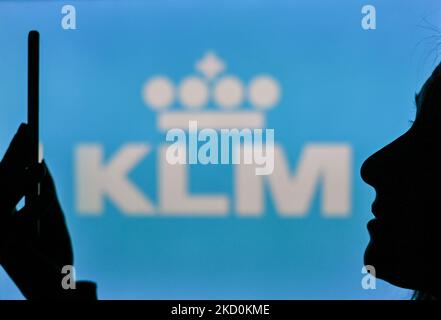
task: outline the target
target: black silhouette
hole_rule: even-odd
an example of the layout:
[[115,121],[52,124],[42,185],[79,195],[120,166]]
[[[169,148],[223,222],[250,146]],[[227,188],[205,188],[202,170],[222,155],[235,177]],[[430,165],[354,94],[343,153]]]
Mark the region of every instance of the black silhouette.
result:
[[436,299],[441,297],[441,261],[439,255],[441,244],[441,64],[439,64],[415,98],[417,108],[415,121],[407,132],[369,157],[362,166],[361,174],[364,181],[374,187],[377,196],[371,207],[375,218],[367,224],[371,239],[365,253],[365,265],[374,265],[377,277],[397,286],[415,290],[415,298]]
[[[22,124],[19,128],[0,164],[0,263],[27,299],[96,299],[96,289],[95,284],[88,282],[76,282],[76,289],[67,289],[62,287],[62,279],[67,275],[62,272],[63,266],[73,266],[73,253],[69,234],[61,207],[57,197],[54,183],[46,163],[27,166],[31,135],[28,125]],[[40,186],[40,194],[33,201],[17,212],[15,208],[21,198],[31,190],[35,189],[38,182]]]

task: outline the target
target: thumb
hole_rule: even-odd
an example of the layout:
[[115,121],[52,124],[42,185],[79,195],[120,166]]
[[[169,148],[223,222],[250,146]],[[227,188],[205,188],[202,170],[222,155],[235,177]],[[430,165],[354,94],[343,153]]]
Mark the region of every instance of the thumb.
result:
[[19,173],[13,178],[5,179],[7,181],[3,181],[2,186],[0,189],[0,214],[4,212],[10,214],[16,206],[20,200],[28,193],[44,178],[45,174],[45,167],[41,164],[37,164],[29,167],[26,167],[23,171]]
[[46,173],[45,167],[40,163],[27,167],[26,167],[22,174],[13,181],[11,181],[12,186],[11,190],[10,199],[11,203],[14,203],[14,207],[18,203],[21,198],[30,192],[35,188],[36,188],[37,184],[43,180]]

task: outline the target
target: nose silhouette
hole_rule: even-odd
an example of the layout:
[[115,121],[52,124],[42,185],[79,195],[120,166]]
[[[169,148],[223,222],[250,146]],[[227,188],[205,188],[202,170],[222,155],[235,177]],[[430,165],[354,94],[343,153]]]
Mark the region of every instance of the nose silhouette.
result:
[[418,154],[414,137],[413,129],[411,129],[369,157],[363,164],[361,168],[361,177],[365,182],[373,187],[376,192],[376,198],[372,205],[372,212],[376,218],[400,218],[395,215],[402,215],[405,210],[406,202],[406,198],[412,188],[413,174],[415,163],[415,158]]
[[376,189],[385,189],[382,191],[392,191],[388,188],[396,188],[404,173],[403,170],[407,170],[412,168],[405,168],[408,166],[409,160],[413,155],[410,151],[412,146],[412,128],[410,130],[373,154],[368,158],[365,161],[361,167],[361,176],[364,181]]

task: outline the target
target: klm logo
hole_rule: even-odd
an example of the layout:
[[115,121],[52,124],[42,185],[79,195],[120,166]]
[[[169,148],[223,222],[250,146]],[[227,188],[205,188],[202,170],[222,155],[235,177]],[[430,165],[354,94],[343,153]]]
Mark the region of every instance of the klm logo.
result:
[[[184,216],[193,217],[234,215],[245,217],[260,217],[266,212],[265,193],[269,192],[278,215],[282,217],[303,217],[307,215],[315,196],[320,194],[321,212],[326,217],[347,217],[351,209],[352,149],[347,143],[305,143],[295,169],[288,163],[283,146],[277,143],[277,127],[273,124],[276,140],[273,150],[272,171],[267,175],[256,174],[256,165],[241,163],[232,164],[231,184],[232,196],[222,193],[194,193],[189,191],[190,172],[188,164],[173,165],[166,161],[167,147],[171,144],[165,140],[155,147],[150,144],[126,143],[113,155],[104,157],[105,152],[100,144],[80,144],[75,150],[76,208],[79,213],[86,215],[99,215],[105,212],[106,198],[125,215],[136,216]],[[227,72],[227,65],[213,52],[207,52],[200,60],[196,61],[194,74],[182,79],[172,79],[165,75],[155,75],[146,79],[141,96],[146,107],[155,112],[157,131],[165,135],[170,130],[189,130],[189,123],[197,123],[198,129],[223,130],[259,130],[267,128],[265,112],[274,112],[282,97],[281,83],[271,74],[257,74],[247,81]],[[158,199],[155,204],[150,196],[130,179],[130,174],[145,158],[154,153],[158,154],[157,189]]]

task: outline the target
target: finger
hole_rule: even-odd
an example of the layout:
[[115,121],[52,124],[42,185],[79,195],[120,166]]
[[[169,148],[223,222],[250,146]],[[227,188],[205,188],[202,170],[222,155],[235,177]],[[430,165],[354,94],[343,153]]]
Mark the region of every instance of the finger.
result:
[[10,194],[9,192],[10,201],[14,203],[14,207],[20,199],[36,187],[38,183],[42,181],[44,178],[46,170],[42,164],[35,164],[35,165],[28,167],[13,180],[10,183]]
[[51,223],[64,223],[64,216],[63,211],[59,202],[54,181],[51,174],[46,162],[44,160],[42,163],[45,168],[46,172],[44,177],[40,185],[40,190],[39,201],[43,212],[41,216],[42,221],[50,219]]
[[40,184],[40,197],[44,200],[42,201],[49,200],[50,200],[57,197],[55,184],[49,169],[45,161],[43,159],[42,163],[42,167],[43,166],[45,170],[45,174]]
[[25,180],[25,172],[28,161],[27,148],[29,140],[29,129],[27,125],[22,123],[13,138],[0,164],[0,206],[2,207],[2,211],[9,212],[13,209],[24,194],[22,184]]
[[48,189],[46,190],[55,191],[55,185],[50,169],[49,169],[45,160],[43,160],[42,163],[41,163],[45,170],[46,175],[45,176],[44,181],[43,179],[42,184]]
[[41,164],[37,164],[26,169],[20,174],[12,179],[10,179],[5,187],[1,192],[1,198],[2,202],[7,202],[7,207],[3,208],[12,214],[14,209],[22,198],[28,193],[35,188],[38,183],[43,179],[46,171],[45,167]]
[[42,183],[44,180],[47,173],[47,169],[43,163],[37,163],[25,169],[24,178],[24,187],[27,192],[30,188],[34,188],[37,183]]
[[30,135],[29,128],[27,124],[22,123],[19,127],[10,144],[4,156],[2,161],[2,165],[7,167],[7,172],[14,168],[24,169],[28,161],[28,157],[27,148],[29,144],[30,139]]

